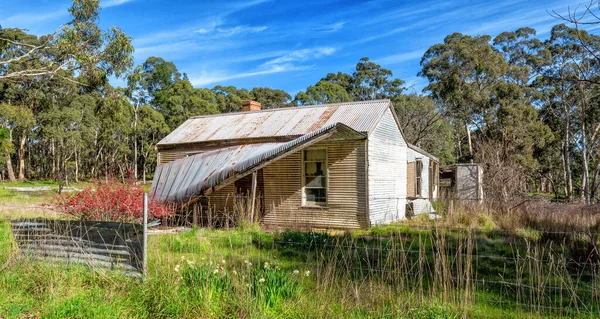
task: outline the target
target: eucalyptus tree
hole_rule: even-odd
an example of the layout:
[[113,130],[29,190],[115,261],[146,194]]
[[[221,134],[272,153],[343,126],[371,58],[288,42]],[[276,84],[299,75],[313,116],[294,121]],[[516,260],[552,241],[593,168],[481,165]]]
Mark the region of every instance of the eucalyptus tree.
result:
[[[29,109],[25,108],[21,108],[15,105],[4,103],[0,103],[0,126],[8,132],[7,140],[11,143],[13,143],[14,131],[18,129],[26,130],[33,125],[33,115]],[[7,170],[9,181],[15,181],[16,179],[11,158],[9,155],[6,159],[5,164]],[[20,174],[18,178],[23,178]]]
[[218,107],[215,101],[215,93],[210,90],[201,88],[194,88],[188,79],[182,79],[177,81],[172,85],[165,89],[157,91],[154,99],[157,109],[164,117],[169,128],[176,128],[191,116],[213,114],[218,113]]
[[263,109],[269,109],[283,107],[288,106],[288,102],[291,100],[291,96],[286,92],[282,90],[278,89],[274,89],[263,87],[256,87],[249,91],[250,96],[253,100],[261,103]]
[[238,89],[233,86],[224,86],[216,85],[212,90],[215,94],[215,101],[217,105],[219,113],[226,113],[235,112],[241,110],[241,105],[243,100],[248,100],[253,98],[248,90],[244,89]]
[[364,57],[359,60],[356,66],[355,70],[352,75],[352,98],[355,100],[367,100],[393,98],[400,95],[405,88],[403,87],[404,83],[401,79],[393,78],[393,74],[391,70],[383,68],[379,64],[372,62],[368,57]]
[[580,45],[579,38],[585,38],[592,44],[596,46],[600,45],[600,37],[561,24],[553,27],[549,38],[544,44],[549,54],[550,58],[543,68],[542,75],[535,80],[533,84],[539,92],[539,98],[543,106],[543,111],[557,119],[554,123],[560,131],[562,150],[563,176],[565,183],[565,194],[568,199],[572,199],[574,190],[572,165],[574,158],[582,167],[582,175],[580,179],[579,196],[590,203],[591,197],[590,174],[590,162],[597,161],[600,122],[596,116],[597,110],[596,96],[597,86],[594,82],[598,79],[599,64],[591,53]]
[[155,166],[157,158],[157,153],[155,145],[165,136],[169,133],[169,129],[162,114],[150,106],[148,105],[144,105],[139,108],[138,113],[139,118],[138,133],[137,137],[140,141],[139,142],[142,160],[142,179],[144,183],[146,182],[147,172],[152,171]]
[[[102,31],[98,25],[100,5],[98,0],[74,0],[69,10],[71,20],[57,28],[54,33],[40,37],[30,36],[23,37],[22,30],[12,28],[0,29],[0,80],[10,79],[18,82],[31,77],[61,76],[61,70],[68,69],[77,72],[81,79],[86,79],[85,83],[100,83],[106,81],[107,77],[114,75],[118,77],[124,73],[133,63],[133,48],[131,38],[118,28],[113,27],[106,31]],[[25,60],[32,60],[36,62],[23,68],[13,66]]]
[[324,104],[333,103],[347,102],[351,100],[349,95],[343,86],[335,83],[321,80],[313,86],[309,86],[304,92],[300,92],[295,96],[294,101],[296,104],[303,105]]
[[[14,151],[13,143],[10,139],[10,134],[8,129],[4,128],[0,128],[0,163],[5,163],[4,165],[8,164],[8,160]],[[5,167],[7,170],[10,166],[6,165]]]
[[[457,133],[458,157],[471,158],[474,156],[472,131],[476,129],[481,131],[486,129],[486,125],[492,120],[495,108],[492,102],[495,86],[503,81],[503,76],[508,73],[509,66],[504,57],[491,46],[489,36],[479,36],[473,37],[459,33],[453,33],[445,38],[443,43],[433,45],[425,53],[421,61],[422,69],[418,74],[430,80],[425,88],[436,102],[442,106],[446,116],[450,117]],[[467,156],[463,156],[461,143],[462,139],[458,129],[462,126],[467,139]]]
[[155,102],[156,93],[162,90],[166,90],[177,81],[181,79],[181,74],[177,69],[174,63],[165,61],[162,57],[148,57],[146,61],[134,68],[134,70],[127,75],[127,89],[125,93],[131,101],[134,113],[133,128],[133,162],[137,164],[134,167],[134,178],[138,179],[138,137],[137,139],[138,130],[137,126],[138,122],[138,111],[141,105],[150,104]]
[[454,144],[452,128],[446,117],[442,115],[434,101],[430,97],[413,94],[396,97],[393,101],[393,105],[399,120],[402,131],[406,141],[422,148],[426,150],[439,158],[442,164],[453,163],[455,160],[453,152]]

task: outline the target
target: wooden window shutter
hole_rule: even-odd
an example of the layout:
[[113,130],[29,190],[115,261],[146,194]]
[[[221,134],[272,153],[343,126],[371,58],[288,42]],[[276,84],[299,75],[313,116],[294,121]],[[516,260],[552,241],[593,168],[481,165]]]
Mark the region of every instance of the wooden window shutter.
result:
[[410,162],[408,163],[407,164],[407,196],[410,197],[416,197],[415,180],[415,162]]

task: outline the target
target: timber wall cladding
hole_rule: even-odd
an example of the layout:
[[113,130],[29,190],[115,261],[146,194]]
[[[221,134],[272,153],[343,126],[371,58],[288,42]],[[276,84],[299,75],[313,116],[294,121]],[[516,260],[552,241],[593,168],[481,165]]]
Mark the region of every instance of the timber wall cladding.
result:
[[105,268],[122,270],[131,275],[139,275],[142,270],[142,262],[143,254],[142,243],[143,229],[142,225],[110,222],[91,222],[56,220],[13,220],[11,224],[13,235],[21,251],[32,258],[50,261],[57,261],[69,264],[76,263]]
[[414,197],[416,196],[415,177],[415,162],[411,162],[407,163],[407,196],[410,197]]
[[274,228],[288,228],[345,229],[364,229],[368,228],[366,194],[365,147],[365,141],[345,141],[340,143],[330,142],[317,143],[314,147],[326,147],[328,151],[328,173],[327,208],[302,207],[302,151],[297,152],[273,163],[264,168],[264,205],[265,213],[262,219],[263,226]]
[[368,154],[369,186],[368,184],[369,198],[369,216],[371,225],[375,225],[389,222],[405,218],[406,193],[407,191],[406,187],[407,173],[406,169],[407,155],[407,146],[390,109],[388,109],[374,131],[369,137]]

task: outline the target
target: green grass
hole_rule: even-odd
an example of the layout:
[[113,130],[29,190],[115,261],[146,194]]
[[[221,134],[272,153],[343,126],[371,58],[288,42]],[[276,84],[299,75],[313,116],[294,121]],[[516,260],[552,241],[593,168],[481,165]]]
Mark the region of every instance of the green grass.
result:
[[[47,211],[0,210],[0,318],[343,318],[576,318],[596,318],[600,312],[600,290],[597,264],[580,267],[564,262],[572,259],[585,240],[575,237],[560,245],[560,238],[548,242],[539,230],[521,229],[511,233],[498,230],[487,216],[455,216],[456,228],[445,228],[425,218],[374,227],[369,230],[346,233],[263,232],[256,225],[244,224],[229,230],[195,228],[188,232],[149,236],[149,276],[144,280],[126,277],[116,272],[89,269],[82,266],[54,265],[32,261],[20,255],[10,232],[9,218],[49,216]],[[12,198],[3,187],[55,185],[49,181],[17,184],[0,184],[0,199],[5,193],[9,203],[39,204],[54,196],[53,190],[36,198]],[[465,277],[477,279],[469,285],[457,279]],[[472,233],[460,227],[466,225],[477,225]],[[530,287],[546,286],[539,295]],[[549,287],[562,287],[559,293]]]
[[[0,205],[23,205],[32,206],[46,203],[50,199],[58,194],[59,186],[59,182],[55,181],[36,180],[32,181],[0,182]],[[87,182],[82,182],[78,183],[69,183],[69,185],[64,187],[71,189],[71,188],[82,189],[91,186],[91,183]],[[26,191],[18,191],[11,189],[16,187],[28,188],[45,187],[50,187],[50,190]]]
[[[45,318],[337,318],[461,318],[465,315],[472,318],[595,317],[597,304],[587,303],[588,309],[562,307],[566,304],[551,298],[546,301],[545,306],[553,305],[555,309],[529,309],[526,295],[520,302],[513,301],[512,292],[495,284],[475,285],[475,297],[466,301],[460,286],[448,289],[446,297],[440,287],[435,288],[435,254],[425,253],[439,247],[437,230],[420,230],[403,225],[385,226],[387,239],[372,237],[383,232],[377,228],[367,237],[354,234],[329,235],[322,233],[304,233],[289,231],[277,234],[264,233],[253,227],[230,230],[208,230],[195,228],[191,231],[173,235],[150,236],[149,276],[144,281],[123,276],[115,272],[95,271],[79,266],[52,265],[29,261],[17,254],[7,220],[0,220],[0,318],[40,317]],[[485,231],[472,236],[479,255],[513,256],[516,250],[527,248],[526,239],[508,238],[501,232]],[[475,265],[479,278],[502,280],[517,276],[518,261],[481,259]],[[456,248],[466,243],[467,233],[457,230],[444,233],[448,256],[456,256]],[[423,251],[422,281],[418,280],[418,272],[412,277],[410,268],[418,264],[419,253],[413,256],[410,251]],[[400,260],[404,258],[411,267],[391,266],[390,257]],[[526,270],[520,279],[526,283],[535,279]],[[449,265],[460,263],[450,257]],[[453,275],[458,275],[457,269],[452,269]],[[553,276],[546,276],[546,280],[554,280]]]

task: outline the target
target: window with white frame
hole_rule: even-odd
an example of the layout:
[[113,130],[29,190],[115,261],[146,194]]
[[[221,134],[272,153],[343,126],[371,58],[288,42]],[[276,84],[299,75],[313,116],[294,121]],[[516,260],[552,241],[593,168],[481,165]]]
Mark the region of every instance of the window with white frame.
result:
[[309,149],[303,151],[303,206],[325,206],[327,202],[327,149]]

